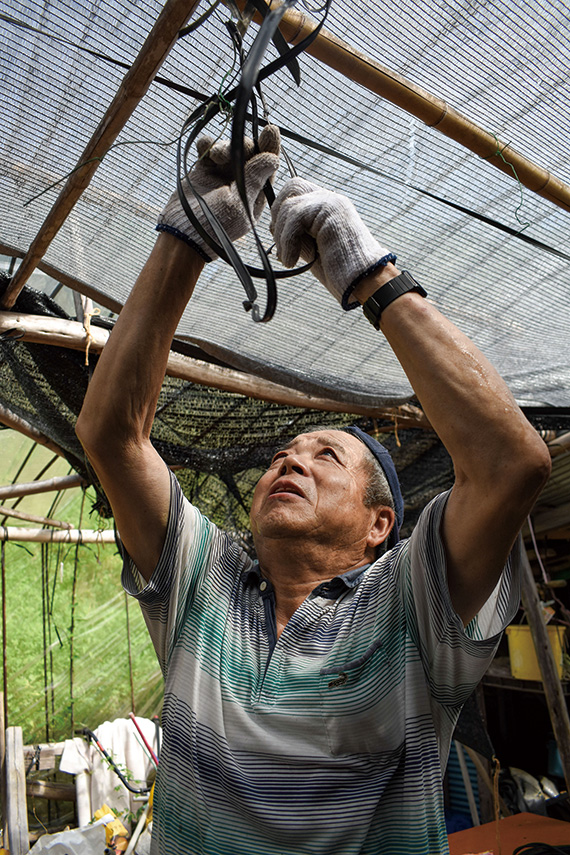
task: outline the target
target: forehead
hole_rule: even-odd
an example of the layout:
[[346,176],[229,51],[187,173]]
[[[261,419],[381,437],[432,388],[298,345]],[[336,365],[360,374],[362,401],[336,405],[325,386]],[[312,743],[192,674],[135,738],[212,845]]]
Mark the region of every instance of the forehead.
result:
[[300,434],[288,443],[284,448],[298,451],[329,446],[340,453],[347,462],[361,463],[364,459],[366,454],[366,449],[362,442],[352,435],[340,430],[332,429],[328,430],[321,430]]

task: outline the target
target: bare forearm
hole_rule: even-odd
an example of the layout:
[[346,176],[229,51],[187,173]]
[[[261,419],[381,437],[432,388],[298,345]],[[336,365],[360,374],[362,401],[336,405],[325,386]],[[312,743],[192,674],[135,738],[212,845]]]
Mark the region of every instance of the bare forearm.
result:
[[160,234],[149,258],[139,276],[100,358],[87,392],[77,427],[80,438],[89,441],[93,434],[102,431],[116,442],[128,439],[148,437],[166,367],[172,338],[203,266],[201,259],[183,242],[166,234]]
[[[501,465],[507,465],[511,455],[520,461],[526,453],[544,455],[544,445],[519,408],[506,384],[491,364],[472,342],[431,304],[416,293],[410,291],[391,303],[382,313],[381,328],[401,364],[431,423],[452,457],[458,478],[464,477],[488,478],[496,484],[496,477]],[[356,295],[362,303],[383,284],[399,272],[393,265],[388,265],[382,273],[363,282]]]

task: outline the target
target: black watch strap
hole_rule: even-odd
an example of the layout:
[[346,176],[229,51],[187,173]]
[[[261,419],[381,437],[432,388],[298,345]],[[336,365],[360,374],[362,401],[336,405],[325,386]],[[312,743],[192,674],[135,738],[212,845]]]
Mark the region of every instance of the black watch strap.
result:
[[406,271],[404,271],[383,285],[371,296],[366,301],[363,305],[363,312],[372,325],[378,330],[380,329],[380,318],[383,311],[390,303],[408,291],[414,291],[418,293],[423,297],[427,297],[427,291]]

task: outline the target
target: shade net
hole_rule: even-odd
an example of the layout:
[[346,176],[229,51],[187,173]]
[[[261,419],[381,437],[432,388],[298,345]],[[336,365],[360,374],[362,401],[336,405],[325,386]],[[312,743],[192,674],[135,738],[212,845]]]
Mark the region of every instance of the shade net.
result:
[[[427,288],[431,300],[478,344],[506,379],[520,403],[561,408],[570,404],[570,320],[567,308],[569,261],[497,228],[500,223],[559,252],[569,252],[569,214],[398,107],[305,54],[300,57],[301,85],[297,86],[285,68],[262,84],[269,119],[282,128],[285,147],[299,175],[349,195],[372,231]],[[564,181],[570,181],[567,148],[569,132],[568,11],[564,2],[493,0],[483,3],[333,0],[325,26],[329,31],[435,95]],[[59,187],[31,200],[75,167],[126,72],[108,59],[131,65],[162,8],[159,2],[18,2],[0,3],[2,134],[0,140],[1,252],[25,252],[55,200]],[[387,343],[363,319],[360,311],[343,313],[309,273],[280,284],[277,313],[269,324],[254,324],[241,306],[244,294],[232,268],[219,260],[207,266],[176,334],[233,366],[311,393],[378,406],[409,400],[411,389]],[[155,219],[175,184],[175,138],[199,99],[154,81],[49,248],[44,261],[110,306],[123,303],[154,241]],[[208,95],[230,84],[237,71],[226,23],[230,12],[221,4],[200,28],[177,43],[159,73],[164,79]],[[257,263],[251,240],[237,243],[244,260]],[[260,223],[260,237],[270,247],[267,212]],[[213,135],[225,132],[223,115],[208,128]],[[317,6],[297,4],[317,21],[322,14]],[[246,51],[258,29],[253,23],[244,36]],[[284,163],[275,181],[278,189],[289,175]],[[194,18],[208,7],[199,3]],[[277,56],[271,45],[266,61]]]
[[[314,427],[341,427],[356,422],[379,437],[393,454],[406,500],[404,533],[410,533],[419,513],[430,499],[452,482],[452,466],[448,454],[432,431],[398,430],[397,425],[343,415],[284,406],[194,384],[167,376],[161,390],[151,436],[152,442],[167,464],[173,467],[185,493],[209,518],[227,530],[249,550],[252,546],[248,526],[248,511],[255,484],[276,449],[304,430]],[[84,353],[51,346],[27,343],[5,336],[0,341],[0,388],[10,414],[57,441],[71,466],[98,489],[98,498],[94,509],[102,516],[111,516],[111,511],[79,444],[74,428],[91,373],[98,359],[92,355],[86,367]],[[17,300],[16,311],[65,318],[66,313],[47,296],[26,287]]]

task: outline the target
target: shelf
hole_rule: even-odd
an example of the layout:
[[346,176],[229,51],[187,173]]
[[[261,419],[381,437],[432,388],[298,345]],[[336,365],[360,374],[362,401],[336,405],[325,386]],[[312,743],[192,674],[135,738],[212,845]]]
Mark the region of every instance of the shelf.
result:
[[[482,685],[488,687],[503,688],[516,691],[528,692],[532,692],[540,694],[544,693],[542,682],[533,680],[521,680],[512,676],[510,668],[510,662],[508,657],[496,657],[485,674],[482,680]],[[561,681],[562,690],[565,696],[570,696],[570,681]]]

